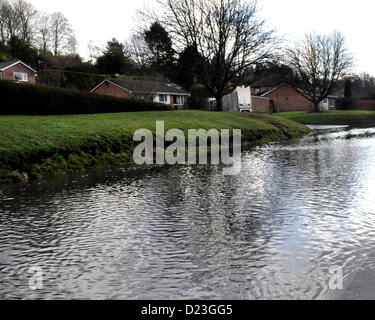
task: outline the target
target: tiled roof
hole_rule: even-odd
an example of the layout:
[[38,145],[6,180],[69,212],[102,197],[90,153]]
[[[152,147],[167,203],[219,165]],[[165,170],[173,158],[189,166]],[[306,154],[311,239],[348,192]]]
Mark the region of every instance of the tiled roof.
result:
[[182,88],[175,84],[162,82],[137,80],[117,78],[112,78],[107,80],[116,84],[121,87],[130,91],[134,93],[159,93],[188,95],[190,94],[182,89]]
[[9,61],[7,62],[0,62],[0,70],[1,70],[18,62],[16,61]]
[[29,69],[35,73],[37,73],[37,71],[33,69],[33,68],[21,61],[10,61],[6,62],[0,62],[0,70],[2,71],[7,68],[13,65],[19,64],[18,63],[23,65],[25,67]]

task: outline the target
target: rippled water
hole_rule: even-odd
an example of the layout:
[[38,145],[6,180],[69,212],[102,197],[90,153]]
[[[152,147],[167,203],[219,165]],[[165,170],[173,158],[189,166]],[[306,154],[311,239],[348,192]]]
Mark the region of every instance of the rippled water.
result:
[[[0,298],[47,299],[54,298],[139,299],[280,299],[317,299],[329,297],[332,293],[328,286],[328,270],[335,265],[343,267],[346,281],[362,270],[370,269],[375,261],[373,248],[375,241],[375,128],[327,132],[291,143],[268,145],[243,154],[241,175],[235,176],[223,176],[221,167],[180,166],[168,167],[136,168],[97,172],[25,185],[0,188]],[[43,273],[43,288],[33,291],[28,287],[34,273],[29,273],[31,267],[38,267]]]

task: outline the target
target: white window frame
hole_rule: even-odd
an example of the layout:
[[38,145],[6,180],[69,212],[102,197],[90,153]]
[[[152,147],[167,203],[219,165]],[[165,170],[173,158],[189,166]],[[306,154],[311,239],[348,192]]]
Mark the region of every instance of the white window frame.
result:
[[[23,72],[13,72],[13,76],[15,81],[26,82],[28,82],[28,74]],[[17,79],[16,76],[18,75],[21,79]]]
[[176,96],[176,101],[173,103],[176,105],[183,105],[184,103],[184,101],[183,96]]
[[159,102],[162,103],[167,103],[168,101],[168,95],[164,94],[159,94]]

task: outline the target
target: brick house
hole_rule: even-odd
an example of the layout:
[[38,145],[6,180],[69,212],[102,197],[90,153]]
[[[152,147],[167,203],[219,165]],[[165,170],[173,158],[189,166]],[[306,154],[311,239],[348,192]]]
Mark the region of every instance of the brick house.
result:
[[37,71],[21,61],[12,61],[8,62],[0,62],[0,80],[5,80],[25,83],[36,84]]
[[265,93],[271,90],[283,82],[281,78],[277,75],[269,75],[261,79],[252,83],[251,87],[251,91],[253,96],[260,96]]
[[90,91],[103,95],[107,95],[124,98],[133,98],[144,99],[159,103],[170,104],[179,109],[183,109],[185,106],[190,95],[189,93],[185,91],[176,84],[163,82],[137,80],[118,78],[109,78],[111,79],[106,79]]
[[[268,98],[273,102],[275,112],[303,111],[312,110],[313,107],[312,102],[307,99],[302,95],[297,92],[294,88],[290,86],[285,84],[281,84],[266,92],[261,95],[261,97]],[[337,97],[333,96],[330,96],[324,100],[320,104],[320,108],[322,111],[335,110]]]
[[270,113],[271,99],[264,97],[254,96],[253,94],[252,98],[252,102],[253,112],[260,113]]

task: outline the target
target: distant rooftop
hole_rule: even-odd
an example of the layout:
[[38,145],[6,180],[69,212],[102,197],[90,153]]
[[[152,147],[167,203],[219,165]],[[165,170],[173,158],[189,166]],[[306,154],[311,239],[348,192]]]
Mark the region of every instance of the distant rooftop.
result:
[[162,82],[143,80],[138,80],[118,78],[110,78],[108,80],[132,92],[137,93],[159,93],[189,95],[189,93],[184,90],[179,86],[177,84]]
[[14,61],[0,62],[0,71],[5,71],[3,70],[11,66],[19,63],[20,64],[21,64],[32,71],[36,73],[38,72],[31,67],[23,62],[19,60],[18,61]]
[[0,70],[1,70],[10,66],[18,62],[16,61],[10,61],[6,62],[0,62]]

